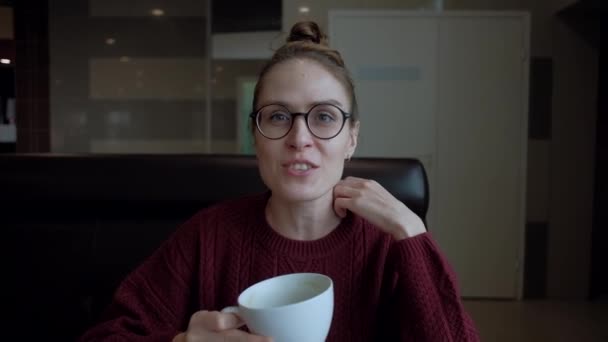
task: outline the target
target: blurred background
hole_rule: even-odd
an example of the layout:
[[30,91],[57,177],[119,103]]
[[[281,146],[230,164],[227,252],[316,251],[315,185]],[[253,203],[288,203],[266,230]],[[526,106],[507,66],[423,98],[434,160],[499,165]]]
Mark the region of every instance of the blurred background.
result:
[[[315,20],[330,34],[330,44],[342,51],[356,81],[362,108],[381,108],[387,115],[384,126],[375,125],[372,114],[362,116],[364,130],[358,156],[421,158],[430,175],[432,195],[430,222],[437,225],[437,237],[463,279],[463,295],[486,340],[565,340],[598,341],[608,337],[608,289],[607,148],[605,76],[601,54],[600,18],[605,15],[605,3],[597,0],[273,0],[254,2],[239,0],[0,0],[0,153],[157,154],[171,153],[250,154],[254,152],[247,120],[257,75],[264,63],[284,41],[286,32],[298,20]],[[507,230],[511,221],[497,221],[493,249],[506,248],[502,256],[510,269],[490,257],[485,261],[464,256],[463,251],[471,248],[458,232],[441,230],[451,218],[444,208],[459,210],[458,198],[445,198],[451,186],[441,172],[452,172],[460,157],[475,165],[480,155],[497,162],[496,169],[477,168],[488,180],[490,194],[521,187],[508,205],[526,222],[521,234],[517,226],[506,239],[498,234]],[[480,29],[437,29],[434,23],[417,21],[411,30],[382,32],[383,24],[372,18],[393,13],[406,11],[409,17],[431,18],[449,12],[478,13],[486,27],[503,35],[483,35]],[[477,116],[466,116],[467,111],[453,112],[452,121],[441,121],[446,109],[457,108],[466,96],[480,98],[470,108],[486,108]],[[520,62],[516,65],[498,63],[482,65],[468,58],[484,54]],[[500,144],[513,144],[514,155],[492,152],[494,138],[504,133]],[[499,171],[501,158],[524,166],[510,174]],[[493,175],[518,178],[515,183],[492,183]],[[411,95],[402,98],[382,89],[386,85]],[[492,279],[482,278],[473,271],[486,267]],[[454,127],[463,127],[464,136],[450,135]],[[407,62],[392,61],[391,57],[404,55]],[[351,21],[359,16],[371,17],[370,21]],[[496,118],[485,115],[490,112],[505,112]],[[475,137],[475,145],[466,145],[469,137]],[[483,80],[500,80],[489,87]],[[510,94],[494,100],[493,94]],[[402,142],[398,134],[412,138]],[[478,236],[479,230],[466,231]]]

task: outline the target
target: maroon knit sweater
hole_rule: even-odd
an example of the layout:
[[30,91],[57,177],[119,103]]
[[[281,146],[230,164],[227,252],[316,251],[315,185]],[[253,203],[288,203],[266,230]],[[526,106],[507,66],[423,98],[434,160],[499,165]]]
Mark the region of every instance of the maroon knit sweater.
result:
[[170,341],[177,333],[186,329],[191,315],[198,310],[218,310],[236,304],[239,293],[252,284],[275,275],[297,272],[313,272],[327,274],[334,282],[335,300],[334,313],[328,341],[479,341],[478,335],[471,320],[463,309],[453,273],[428,232],[399,242],[363,219],[350,213],[333,232],[317,241],[290,240],[276,233],[267,223],[264,212],[268,194],[247,197],[223,203],[201,211],[185,223],[150,257],[123,281],[102,321],[83,335],[81,341]]

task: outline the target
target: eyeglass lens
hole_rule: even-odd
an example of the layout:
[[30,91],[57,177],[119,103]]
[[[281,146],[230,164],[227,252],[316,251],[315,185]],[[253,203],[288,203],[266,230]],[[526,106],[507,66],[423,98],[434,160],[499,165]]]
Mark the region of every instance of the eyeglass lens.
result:
[[[343,125],[344,116],[338,107],[328,104],[320,104],[313,107],[308,113],[307,120],[307,124],[312,134],[320,138],[330,138],[338,134]],[[263,135],[269,138],[279,138],[287,134],[291,128],[296,115],[292,114],[284,107],[280,105],[269,105],[260,109],[257,116],[257,123],[260,130]]]

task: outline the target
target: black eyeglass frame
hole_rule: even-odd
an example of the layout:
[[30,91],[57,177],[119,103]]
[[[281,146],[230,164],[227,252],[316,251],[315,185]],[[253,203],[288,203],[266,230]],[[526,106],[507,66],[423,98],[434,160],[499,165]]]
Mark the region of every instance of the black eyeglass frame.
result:
[[[288,135],[293,128],[297,116],[303,116],[304,120],[309,131],[312,135],[319,139],[325,140],[329,140],[334,138],[339,135],[342,131],[344,127],[347,120],[352,117],[351,113],[346,112],[337,106],[333,104],[327,103],[319,103],[314,105],[306,112],[292,112],[287,108],[283,105],[279,104],[270,104],[263,106],[256,111],[250,112],[249,117],[255,122],[256,128],[261,135],[268,139],[273,140],[278,140],[283,138]],[[309,124],[308,117],[311,112],[318,106],[331,106],[339,110],[342,115],[343,119],[342,124],[340,128],[337,133],[330,137],[320,137],[312,131]],[[270,106],[278,106],[284,108],[291,116],[291,124],[289,128],[286,133],[281,136],[276,138],[272,138],[265,135],[260,127],[258,119],[258,115],[264,108]]]

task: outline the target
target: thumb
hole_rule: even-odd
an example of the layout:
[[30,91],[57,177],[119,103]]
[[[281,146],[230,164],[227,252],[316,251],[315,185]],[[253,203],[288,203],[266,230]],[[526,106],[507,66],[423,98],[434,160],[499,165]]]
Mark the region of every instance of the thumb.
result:
[[243,325],[242,320],[237,315],[230,313],[222,313],[215,311],[198,311],[191,318],[188,329],[192,331],[220,331],[237,328]]
[[180,333],[173,338],[172,342],[186,342],[186,334],[182,332],[183,333]]
[[347,208],[349,199],[347,198],[341,198],[339,197],[334,199],[333,207],[336,214],[337,215],[341,218],[347,217],[346,216],[347,212]]

